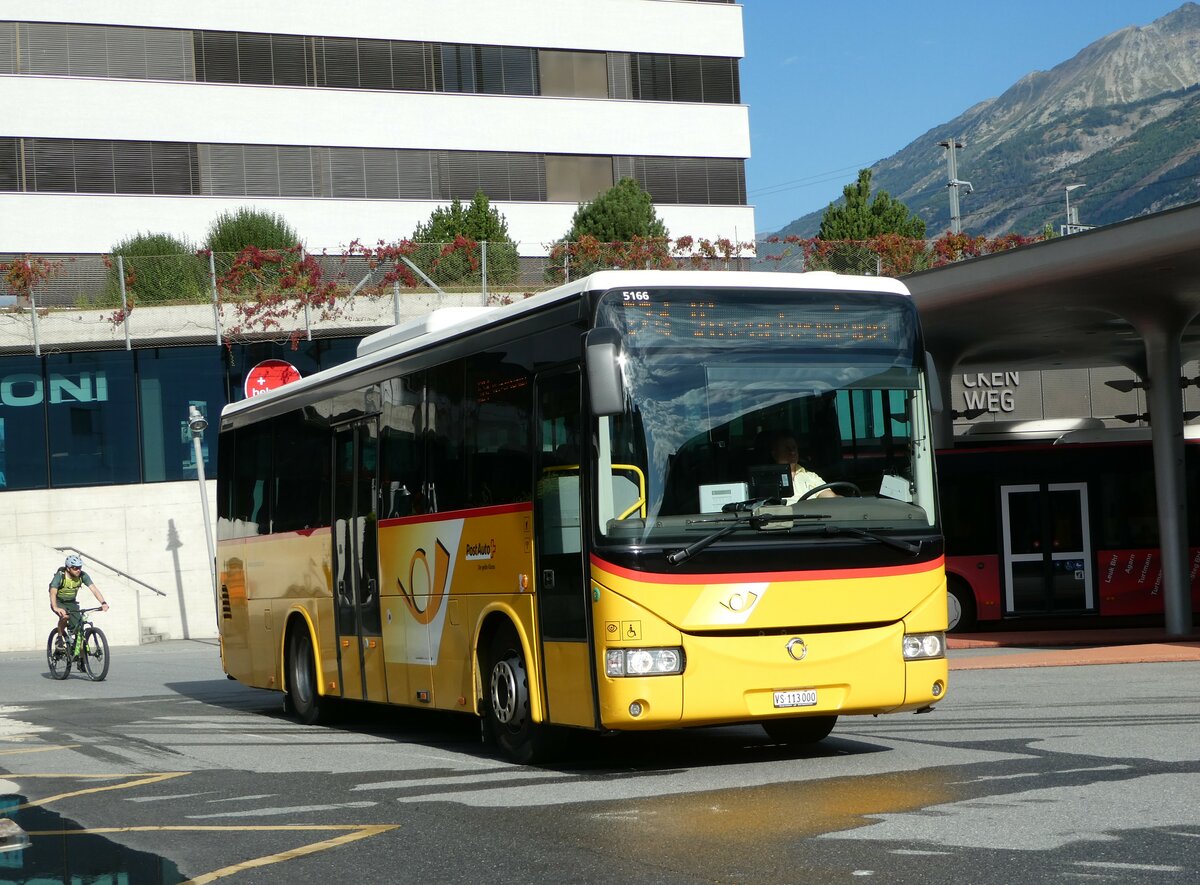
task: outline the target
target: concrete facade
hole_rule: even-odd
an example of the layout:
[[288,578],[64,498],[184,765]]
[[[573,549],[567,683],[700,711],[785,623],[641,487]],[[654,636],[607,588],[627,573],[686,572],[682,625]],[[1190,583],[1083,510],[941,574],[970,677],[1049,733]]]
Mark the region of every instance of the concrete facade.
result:
[[[179,482],[124,486],[5,492],[0,522],[0,561],[5,562],[8,601],[0,610],[0,652],[42,648],[56,620],[49,607],[48,583],[67,553],[55,548],[72,548],[84,558],[85,568],[110,604],[110,611],[93,615],[113,646],[127,646],[160,639],[210,639],[216,636],[215,604],[198,482]],[[96,603],[86,589],[80,596],[84,608]],[[208,499],[215,502],[215,482],[209,481]]]

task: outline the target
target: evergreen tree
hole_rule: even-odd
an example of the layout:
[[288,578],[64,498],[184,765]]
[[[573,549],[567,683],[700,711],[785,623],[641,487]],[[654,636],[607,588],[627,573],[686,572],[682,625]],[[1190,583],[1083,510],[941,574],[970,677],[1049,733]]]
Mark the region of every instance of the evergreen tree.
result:
[[817,238],[824,240],[841,240],[864,241],[885,234],[894,234],[913,239],[920,239],[925,236],[926,226],[924,220],[910,212],[906,205],[882,190],[877,191],[873,200],[870,199],[871,169],[862,169],[858,174],[857,180],[843,189],[844,203],[830,203],[823,216]]
[[[505,284],[513,282],[519,273],[518,245],[510,238],[505,217],[491,206],[487,197],[482,191],[477,191],[469,205],[465,206],[455,198],[448,207],[434,209],[427,221],[419,224],[412,235],[413,242],[435,244],[439,247],[454,243],[459,236],[478,243],[487,242],[487,273],[489,283]],[[460,283],[480,279],[481,269],[472,269],[470,259],[460,251],[441,257],[439,249],[430,249],[428,255],[420,256],[418,262],[437,282]],[[481,261],[482,256],[477,249],[474,254],[477,261]]]
[[573,243],[585,236],[591,236],[603,242],[627,242],[636,237],[666,237],[668,233],[662,221],[658,218],[650,195],[633,178],[625,178],[591,201],[580,204],[572,219],[572,226],[565,239]]

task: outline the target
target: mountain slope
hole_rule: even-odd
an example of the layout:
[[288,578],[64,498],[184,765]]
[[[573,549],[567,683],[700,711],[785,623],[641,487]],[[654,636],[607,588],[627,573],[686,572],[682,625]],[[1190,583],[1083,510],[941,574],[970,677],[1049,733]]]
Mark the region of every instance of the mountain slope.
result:
[[[999,97],[979,103],[955,119],[934,128],[892,156],[873,165],[873,186],[886,190],[924,218],[931,237],[950,228],[945,151],[937,143],[955,137],[965,146],[958,153],[959,178],[972,181],[974,193],[961,195],[962,229],[972,234],[1039,233],[1048,222],[1056,228],[1064,221],[1064,187],[1068,184],[1085,184],[1071,195],[1082,224],[1106,224],[1200,199],[1197,177],[1200,162],[1200,5],[1190,2],[1149,25],[1124,28],[1097,41],[1051,71],[1029,73]],[[824,210],[801,217],[778,232],[812,237]]]

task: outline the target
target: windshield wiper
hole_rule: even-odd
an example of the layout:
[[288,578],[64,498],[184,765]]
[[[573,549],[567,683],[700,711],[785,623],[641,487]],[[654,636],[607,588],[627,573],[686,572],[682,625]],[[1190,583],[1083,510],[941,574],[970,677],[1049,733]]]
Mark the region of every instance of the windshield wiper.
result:
[[[746,527],[761,529],[773,522],[787,522],[789,527],[792,522],[798,519],[827,519],[832,518],[830,514],[793,514],[789,508],[787,512],[749,513],[740,510],[736,511],[734,520],[691,544],[667,556],[667,562],[672,565],[677,565],[690,559],[716,541],[736,531]],[[725,519],[698,519],[688,520],[689,524],[723,521]]]
[[824,534],[832,536],[842,534],[849,535],[877,542],[911,554],[915,556],[920,552],[920,544],[916,544],[903,540],[852,527],[835,525],[825,525],[823,529]]

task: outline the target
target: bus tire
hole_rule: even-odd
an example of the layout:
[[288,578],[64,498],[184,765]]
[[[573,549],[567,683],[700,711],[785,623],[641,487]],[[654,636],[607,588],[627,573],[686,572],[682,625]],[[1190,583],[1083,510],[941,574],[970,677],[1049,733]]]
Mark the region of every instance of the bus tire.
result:
[[953,633],[969,632],[974,629],[976,625],[977,613],[974,595],[969,586],[961,579],[954,576],[947,576],[948,632]]
[[811,745],[824,740],[832,731],[837,721],[837,715],[826,715],[824,716],[810,716],[769,720],[762,723],[762,727],[770,739],[778,743],[794,745]]
[[307,725],[318,724],[329,717],[330,700],[320,695],[316,675],[315,656],[307,629],[294,629],[289,633],[287,663],[287,693],[285,706],[298,721]]
[[515,631],[510,627],[504,627],[493,636],[489,648],[484,676],[484,702],[485,728],[487,735],[507,757],[520,764],[529,764],[544,757],[547,746],[545,729],[532,721],[528,671],[523,649]]

